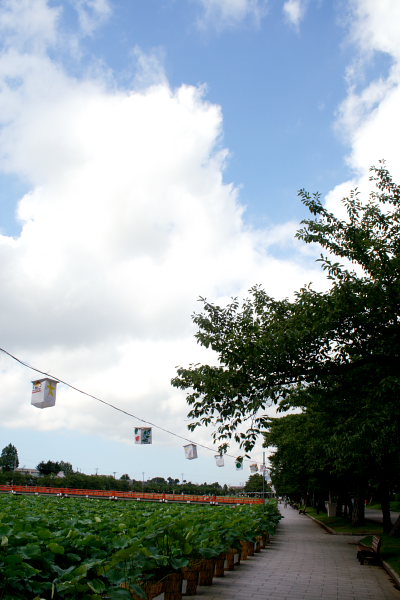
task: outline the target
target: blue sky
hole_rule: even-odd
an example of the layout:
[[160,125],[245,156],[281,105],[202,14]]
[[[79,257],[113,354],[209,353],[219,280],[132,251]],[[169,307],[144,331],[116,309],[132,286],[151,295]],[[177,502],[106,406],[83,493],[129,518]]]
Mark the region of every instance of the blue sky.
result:
[[[245,297],[249,287],[260,282],[271,295],[285,297],[310,280],[317,288],[326,285],[314,259],[319,253],[292,238],[306,212],[296,196],[299,188],[321,192],[331,210],[339,210],[339,199],[355,186],[368,191],[368,168],[384,157],[395,178],[399,169],[398,155],[400,46],[396,29],[400,10],[397,0],[382,1],[262,0],[6,0],[0,4],[0,259],[0,346],[33,366],[180,436],[211,447],[210,431],[187,432],[185,395],[169,386],[177,365],[216,358],[196,346],[190,316],[198,307],[198,296],[223,303],[233,296]],[[215,467],[213,453],[200,448],[198,460],[185,461],[181,439],[157,429],[151,448],[132,444],[134,420],[60,384],[55,407],[40,411],[30,405],[30,382],[38,375],[0,353],[3,394],[0,447],[13,442],[19,450],[21,465],[33,467],[41,460],[66,460],[84,472],[127,473],[134,477],[172,476],[200,482],[242,483],[250,471],[235,472],[233,458],[228,457],[224,469]],[[260,464],[263,450],[260,441],[252,456]]]

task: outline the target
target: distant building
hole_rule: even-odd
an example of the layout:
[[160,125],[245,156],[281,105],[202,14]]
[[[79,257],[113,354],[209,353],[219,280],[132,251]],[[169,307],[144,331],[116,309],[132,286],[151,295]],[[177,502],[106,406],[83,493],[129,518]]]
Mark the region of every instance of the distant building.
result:
[[14,471],[27,475],[29,475],[34,477],[38,477],[40,476],[40,472],[37,469],[33,468],[18,468]]

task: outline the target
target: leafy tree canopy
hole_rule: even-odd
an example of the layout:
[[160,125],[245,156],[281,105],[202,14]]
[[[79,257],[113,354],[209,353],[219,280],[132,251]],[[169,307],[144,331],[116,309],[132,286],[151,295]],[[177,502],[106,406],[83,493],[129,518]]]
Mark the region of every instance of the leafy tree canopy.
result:
[[41,475],[48,475],[53,474],[55,475],[61,471],[60,464],[61,463],[49,460],[47,461],[42,461],[37,465],[37,469]]
[[[303,189],[298,193],[313,217],[304,221],[297,237],[308,243],[318,243],[324,252],[319,259],[332,285],[327,292],[317,292],[307,285],[297,292],[293,301],[273,299],[258,286],[250,289],[250,297],[240,304],[236,298],[227,306],[221,307],[202,299],[203,311],[192,317],[198,328],[196,338],[200,344],[215,351],[218,357],[218,365],[191,365],[187,368],[180,367],[171,383],[176,387],[188,390],[187,400],[190,407],[191,431],[200,425],[213,425],[215,438],[224,452],[232,438],[248,452],[253,447],[258,435],[270,426],[266,411],[270,404],[278,404],[282,411],[296,406],[305,409],[313,403],[335,401],[339,412],[340,398],[344,398],[343,407],[348,414],[341,422],[342,432],[337,432],[339,441],[345,438],[350,428],[349,452],[356,447],[357,432],[354,424],[362,414],[365,435],[360,435],[365,443],[369,432],[373,429],[372,421],[367,419],[368,410],[375,406],[374,417],[394,441],[398,435],[400,382],[398,367],[400,344],[400,293],[399,278],[400,256],[400,187],[393,181],[383,163],[371,169],[376,188],[365,202],[361,201],[359,192],[355,189],[343,202],[347,217],[341,220],[324,207],[318,194],[310,195]],[[384,435],[375,436],[368,442],[384,453]],[[396,416],[396,420],[390,424],[388,415]]]
[[71,463],[63,461],[59,461],[59,463],[58,463],[60,468],[59,471],[62,471],[66,476],[72,473],[73,473],[73,468]]
[[0,465],[3,471],[14,471],[19,465],[18,453],[17,448],[11,443],[4,447],[1,453],[0,460]]
[[247,492],[263,492],[270,491],[271,489],[268,483],[264,479],[263,475],[258,473],[253,473],[255,474],[250,475],[243,489]]

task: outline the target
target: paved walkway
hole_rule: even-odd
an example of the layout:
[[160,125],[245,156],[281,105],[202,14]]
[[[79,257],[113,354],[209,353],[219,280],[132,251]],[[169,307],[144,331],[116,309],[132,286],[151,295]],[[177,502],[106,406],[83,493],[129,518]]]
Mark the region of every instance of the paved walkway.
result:
[[278,530],[268,547],[240,564],[234,571],[226,572],[224,578],[214,578],[211,587],[200,586],[196,597],[202,600],[400,600],[400,591],[396,590],[392,581],[382,567],[370,565],[360,565],[356,558],[356,544],[359,537],[328,534],[324,529],[307,517],[290,508],[279,507],[285,518],[281,520]]
[[[365,508],[365,518],[369,520],[375,521],[381,523],[383,519],[381,510]],[[391,512],[391,516],[392,524],[394,524],[400,515],[400,513],[398,512]]]

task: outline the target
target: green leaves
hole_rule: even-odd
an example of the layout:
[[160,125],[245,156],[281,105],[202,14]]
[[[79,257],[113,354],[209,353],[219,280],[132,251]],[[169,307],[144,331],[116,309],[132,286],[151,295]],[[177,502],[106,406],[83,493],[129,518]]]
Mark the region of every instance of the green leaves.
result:
[[49,544],[48,545],[48,549],[55,554],[64,554],[64,547],[57,543],[51,543]]
[[[80,499],[70,499],[67,510],[56,498],[22,497],[16,506],[9,497],[1,496],[0,535],[8,540],[0,549],[0,569],[3,577],[0,583],[0,596],[17,600],[35,596],[42,599],[63,598],[73,600],[77,598],[97,600],[105,593],[110,598],[122,599],[130,597],[128,590],[121,587],[126,585],[141,596],[140,582],[178,570],[187,565],[191,559],[217,556],[240,540],[254,536],[261,527],[260,520],[265,519],[273,527],[275,518],[260,506],[215,507],[127,503],[120,507],[99,500],[88,504]],[[102,528],[101,536],[95,533],[100,524]],[[23,534],[29,522],[30,534]],[[101,524],[97,518],[101,513]]]
[[[357,189],[343,199],[344,219],[330,212],[319,195],[300,190],[299,196],[311,214],[297,234],[297,238],[307,243],[319,244],[320,260],[330,288],[320,293],[306,285],[296,292],[293,299],[275,300],[258,286],[252,288],[242,304],[235,298],[223,308],[201,298],[202,311],[193,316],[197,342],[216,353],[212,364],[195,364],[178,368],[171,385],[186,390],[191,430],[201,425],[210,425],[221,452],[226,451],[230,440],[235,440],[247,453],[252,449],[260,433],[267,430],[266,443],[276,448],[273,476],[283,493],[291,493],[305,496],[310,490],[320,491],[323,498],[327,496],[329,485],[354,493],[356,480],[364,484],[370,482],[379,487],[397,487],[400,476],[400,206],[400,186],[394,183],[383,162],[370,170],[376,188],[365,200]],[[281,412],[299,408],[304,413],[269,422],[265,414],[273,403]]]

